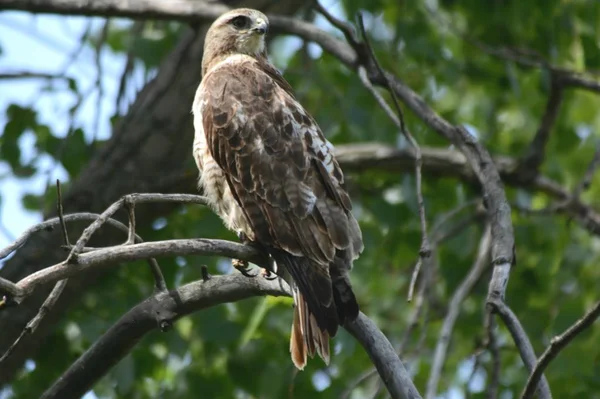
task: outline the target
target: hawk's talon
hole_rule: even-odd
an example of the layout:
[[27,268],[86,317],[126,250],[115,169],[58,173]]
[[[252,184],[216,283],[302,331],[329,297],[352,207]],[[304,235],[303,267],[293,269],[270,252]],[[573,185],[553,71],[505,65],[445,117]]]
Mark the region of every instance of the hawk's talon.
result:
[[278,276],[274,273],[265,268],[261,268],[261,269],[260,273],[262,277],[268,280],[274,280],[278,278]]
[[232,266],[238,270],[241,274],[247,277],[252,278],[256,277],[259,273],[253,274],[249,273],[252,269],[253,268],[249,267],[248,262],[243,260],[237,259],[233,259],[232,262]]

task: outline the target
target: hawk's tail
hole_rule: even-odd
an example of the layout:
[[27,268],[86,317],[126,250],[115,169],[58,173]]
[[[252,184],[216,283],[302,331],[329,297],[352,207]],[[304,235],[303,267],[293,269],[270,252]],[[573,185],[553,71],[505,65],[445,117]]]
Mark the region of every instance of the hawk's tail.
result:
[[292,278],[291,286],[295,305],[290,344],[290,349],[292,360],[297,368],[302,370],[306,364],[307,356],[314,357],[315,353],[321,357],[325,363],[329,365],[330,355],[329,338],[335,336],[339,325],[343,325],[346,321],[355,319],[358,314],[358,305],[346,275],[340,276],[334,265],[330,275],[330,271],[319,265],[315,265],[307,258],[293,256],[284,251],[276,250],[271,253],[278,265],[283,266]]

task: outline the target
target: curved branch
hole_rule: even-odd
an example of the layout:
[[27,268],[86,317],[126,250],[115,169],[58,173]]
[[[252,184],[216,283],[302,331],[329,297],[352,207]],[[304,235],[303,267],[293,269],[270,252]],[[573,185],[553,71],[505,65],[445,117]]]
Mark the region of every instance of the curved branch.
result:
[[412,399],[416,399],[421,398],[408,373],[391,344],[384,335],[377,327],[374,322],[361,312],[356,320],[343,326],[364,347],[391,395],[395,398]]
[[[119,361],[130,352],[143,336],[155,329],[168,330],[174,321],[185,315],[219,304],[237,301],[251,297],[268,295],[279,296],[292,296],[289,287],[282,279],[271,280],[260,278],[248,278],[238,273],[224,276],[216,276],[204,281],[197,281],[168,292],[157,293],[136,306],[123,316],[73,364],[69,368],[43,395],[44,399],[82,396],[86,392]],[[396,398],[417,399],[421,397],[415,387],[401,361],[394,351],[391,344],[384,335],[368,317],[361,313],[355,321],[344,326],[363,346],[375,364],[391,395]]]
[[[526,333],[515,314],[512,311],[503,301],[496,299],[496,303],[494,303],[494,310],[499,314],[510,333],[519,351],[522,360],[529,372],[532,373],[536,364],[536,355]],[[545,376],[542,376],[538,387],[541,399],[546,399],[552,398],[550,388]]]
[[286,283],[279,279],[271,280],[259,278],[248,278],[236,273],[230,275],[213,277],[206,281],[198,281],[187,284],[175,290],[155,294],[134,307],[124,315],[74,363],[68,369],[43,395],[42,399],[80,397],[90,390],[96,382],[133,349],[143,336],[155,329],[168,330],[173,322],[185,315],[222,303],[233,302],[260,295],[291,296]]
[[177,239],[161,241],[149,242],[130,245],[124,245],[95,249],[89,252],[81,253],[77,259],[77,265],[69,264],[65,261],[31,274],[19,281],[16,285],[21,290],[24,297],[30,295],[38,286],[55,282],[72,276],[118,263],[165,256],[206,255],[221,256],[249,261],[258,265],[268,265],[267,261],[261,253],[254,247],[228,241],[215,239]]
[[570,327],[561,335],[552,339],[550,344],[546,350],[542,355],[530,375],[522,395],[522,399],[531,399],[535,393],[539,382],[542,387],[544,383],[539,381],[543,378],[543,372],[549,364],[559,353],[563,349],[578,335],[587,328],[591,326],[600,315],[600,301],[590,310],[583,317]]

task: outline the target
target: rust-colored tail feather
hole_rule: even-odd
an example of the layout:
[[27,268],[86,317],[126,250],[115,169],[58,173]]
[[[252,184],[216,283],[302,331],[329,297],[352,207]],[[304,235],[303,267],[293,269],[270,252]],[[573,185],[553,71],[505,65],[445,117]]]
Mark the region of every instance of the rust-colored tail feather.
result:
[[316,352],[328,366],[330,357],[329,334],[327,330],[321,330],[317,324],[316,318],[309,311],[308,306],[301,293],[294,286],[294,301],[295,303],[293,321],[291,332],[290,347],[290,351],[293,363],[299,370],[303,370],[307,361],[307,355],[313,358]]
[[345,272],[349,268],[344,265],[344,269],[337,270],[339,265],[333,262],[330,269],[326,266],[314,263],[307,258],[294,256],[281,250],[271,249],[271,253],[278,265],[283,267],[293,279],[289,282],[291,286],[295,305],[290,344],[291,357],[296,367],[301,370],[306,366],[307,356],[313,357],[316,353],[329,365],[330,353],[329,338],[335,336],[338,327],[347,321],[355,319],[358,314],[358,306]]

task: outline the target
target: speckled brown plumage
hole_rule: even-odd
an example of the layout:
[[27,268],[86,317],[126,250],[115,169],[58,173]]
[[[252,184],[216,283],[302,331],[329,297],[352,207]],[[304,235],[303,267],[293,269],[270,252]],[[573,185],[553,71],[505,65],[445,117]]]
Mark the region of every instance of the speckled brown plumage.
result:
[[[219,18],[207,33],[202,82],[198,89],[193,107],[195,130],[194,156],[201,173],[200,183],[216,212],[221,216],[228,228],[243,233],[266,248],[280,267],[291,275],[295,306],[290,349],[295,365],[302,370],[306,362],[306,356],[318,353],[327,363],[329,359],[329,336],[334,336],[339,325],[358,316],[358,306],[349,282],[348,273],[363,247],[360,229],[351,212],[352,205],[344,186],[343,174],[333,154],[333,147],[326,139],[313,119],[294,98],[291,87],[265,57],[263,34],[257,39],[251,34],[256,27],[268,21],[263,14],[254,10],[242,9],[232,11]],[[236,27],[236,23],[248,27],[244,29]],[[233,18],[249,18],[235,22]]]

